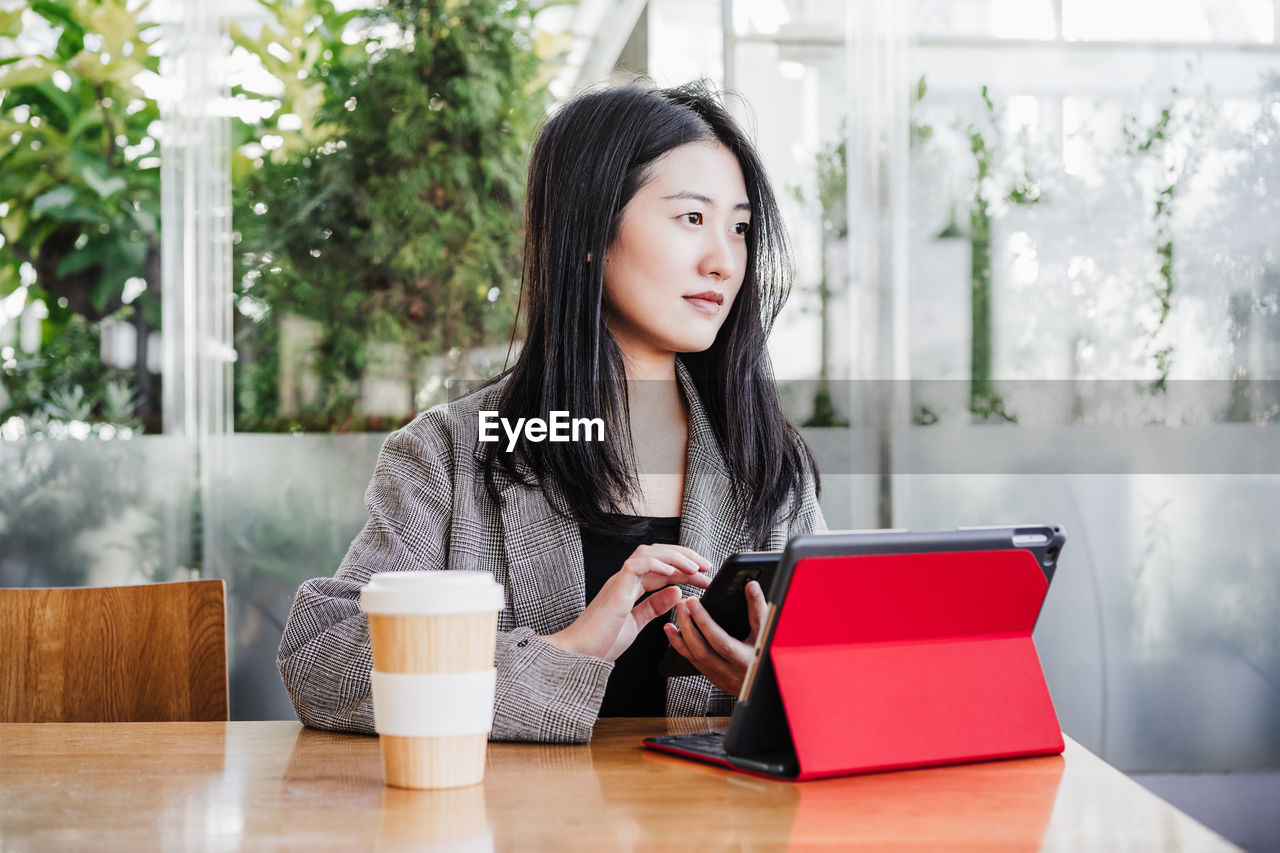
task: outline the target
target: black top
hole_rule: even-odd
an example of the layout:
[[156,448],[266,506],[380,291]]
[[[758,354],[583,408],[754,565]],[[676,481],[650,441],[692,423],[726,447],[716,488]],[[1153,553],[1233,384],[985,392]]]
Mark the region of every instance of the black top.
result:
[[[666,678],[659,672],[659,665],[668,645],[662,626],[667,619],[665,614],[654,619],[642,629],[631,646],[618,658],[606,686],[599,716],[666,716]],[[634,537],[603,537],[582,528],[586,601],[590,603],[610,577],[618,572],[625,561],[641,544],[679,544],[680,518],[640,517],[648,523],[647,531]]]

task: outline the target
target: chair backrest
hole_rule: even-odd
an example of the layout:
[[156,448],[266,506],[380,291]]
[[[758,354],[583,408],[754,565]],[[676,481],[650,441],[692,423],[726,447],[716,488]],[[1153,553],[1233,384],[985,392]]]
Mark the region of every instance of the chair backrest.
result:
[[0,589],[0,722],[223,721],[229,719],[226,644],[225,584],[221,579],[114,587]]

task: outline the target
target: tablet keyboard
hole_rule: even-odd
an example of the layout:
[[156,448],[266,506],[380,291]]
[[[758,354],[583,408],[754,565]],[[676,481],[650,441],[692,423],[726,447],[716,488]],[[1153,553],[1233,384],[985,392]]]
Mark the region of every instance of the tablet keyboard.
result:
[[660,747],[668,747],[690,756],[719,765],[775,777],[794,778],[798,772],[798,767],[794,754],[788,750],[755,754],[748,756],[737,755],[731,758],[724,748],[725,732],[715,731],[647,738],[645,743]]
[[669,736],[664,738],[654,738],[660,742],[665,742],[681,748],[719,758],[728,758],[724,746],[725,731],[712,731]]

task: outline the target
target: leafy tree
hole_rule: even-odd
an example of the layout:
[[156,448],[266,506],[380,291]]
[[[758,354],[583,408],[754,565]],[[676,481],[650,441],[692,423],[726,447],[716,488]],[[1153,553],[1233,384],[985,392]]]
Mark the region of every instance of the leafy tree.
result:
[[[265,116],[259,120],[238,120],[233,122],[232,178],[238,185],[267,159],[278,164],[307,153],[310,148],[324,143],[338,128],[322,123],[321,114],[333,68],[350,68],[367,61],[369,39],[361,34],[366,10],[358,8],[339,12],[329,0],[256,0],[266,15],[259,29],[252,34],[239,23],[232,20],[229,30],[235,49],[256,60],[268,77],[257,80],[258,87],[270,79],[269,91],[262,91],[243,81],[233,86],[230,94],[237,103],[252,102]],[[264,148],[261,141],[271,135],[279,141],[271,150]]]
[[[158,70],[154,26],[137,20],[145,5],[121,0],[34,1],[0,15],[0,227],[0,296],[12,293],[28,279],[28,299],[43,299],[51,312],[44,332],[46,348],[65,334],[76,338],[61,345],[98,356],[78,340],[87,333],[97,338],[100,320],[121,313],[137,330],[136,404],[158,426],[159,397],[146,366],[148,334],[160,326],[159,159],[152,127],[159,116],[156,103],[137,86],[139,73]],[[90,417],[105,417],[109,396],[104,382],[80,385],[82,398],[90,403]],[[7,366],[4,385],[33,387],[34,379],[22,371],[47,368],[45,359]],[[73,394],[74,386],[57,386],[50,393]],[[31,31],[47,34],[49,45]],[[88,324],[70,325],[77,316]],[[135,293],[125,287],[132,279]]]
[[392,0],[366,14],[370,36],[359,56],[316,60],[308,73],[324,80],[324,97],[313,123],[334,133],[300,154],[277,160],[266,158],[236,191],[238,294],[242,311],[254,320],[238,334],[241,349],[253,354],[236,373],[240,428],[288,428],[294,424],[276,416],[280,317],[286,311],[318,322],[322,332],[311,363],[320,382],[320,402],[306,423],[324,428],[357,428],[358,383],[370,340],[396,341],[408,348],[408,371],[414,371],[424,356],[501,340],[514,323],[521,245],[521,214],[526,144],[548,103],[526,3],[506,0]]

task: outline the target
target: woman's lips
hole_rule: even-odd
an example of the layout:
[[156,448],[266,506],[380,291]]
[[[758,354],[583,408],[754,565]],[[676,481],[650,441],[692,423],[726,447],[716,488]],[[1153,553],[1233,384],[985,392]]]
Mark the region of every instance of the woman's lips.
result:
[[713,315],[720,313],[724,299],[724,294],[710,291],[701,293],[689,295],[683,298],[697,310],[702,313]]

